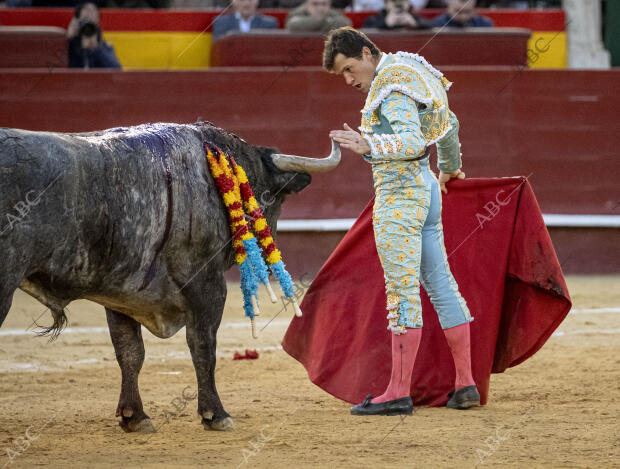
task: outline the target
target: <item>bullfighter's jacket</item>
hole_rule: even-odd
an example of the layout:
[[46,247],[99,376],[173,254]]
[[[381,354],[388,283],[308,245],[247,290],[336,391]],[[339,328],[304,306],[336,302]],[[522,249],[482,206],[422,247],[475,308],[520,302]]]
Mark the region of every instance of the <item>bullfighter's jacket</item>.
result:
[[371,154],[364,157],[371,163],[381,163],[412,159],[424,155],[427,147],[436,143],[439,161],[438,168],[445,172],[453,172],[461,167],[458,135],[459,123],[453,112],[449,110],[446,92],[452,84],[444,76],[421,56],[404,52],[384,55],[378,67],[362,112],[362,122],[359,128],[371,149]]

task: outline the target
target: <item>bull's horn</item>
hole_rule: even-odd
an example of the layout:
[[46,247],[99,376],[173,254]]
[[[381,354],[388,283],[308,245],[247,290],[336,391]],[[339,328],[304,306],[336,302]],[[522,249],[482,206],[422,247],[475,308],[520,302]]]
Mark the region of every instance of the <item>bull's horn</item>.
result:
[[338,165],[341,159],[340,145],[332,139],[332,150],[330,155],[325,158],[311,158],[292,155],[278,154],[271,154],[274,163],[279,169],[287,171],[292,171],[310,173],[330,171]]

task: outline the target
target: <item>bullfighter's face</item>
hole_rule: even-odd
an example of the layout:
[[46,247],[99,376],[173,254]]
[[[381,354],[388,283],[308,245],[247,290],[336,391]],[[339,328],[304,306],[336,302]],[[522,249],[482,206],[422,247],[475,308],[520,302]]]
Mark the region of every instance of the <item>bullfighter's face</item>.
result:
[[334,60],[334,65],[333,69],[335,73],[343,75],[346,84],[353,87],[363,93],[368,93],[370,86],[373,81],[375,72],[379,59],[373,56],[368,47],[363,47],[361,58],[348,57],[341,53],[337,54]]

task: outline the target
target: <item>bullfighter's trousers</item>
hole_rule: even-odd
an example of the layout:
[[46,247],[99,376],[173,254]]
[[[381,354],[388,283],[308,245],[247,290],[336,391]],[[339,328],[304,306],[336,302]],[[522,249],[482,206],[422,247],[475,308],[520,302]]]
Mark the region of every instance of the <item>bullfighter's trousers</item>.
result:
[[373,164],[373,175],[375,182],[375,200],[373,212],[373,225],[377,250],[383,269],[386,288],[388,319],[388,328],[395,334],[406,333],[405,328],[419,328],[423,327],[422,312],[419,290],[421,281],[438,315],[442,329],[448,329],[473,320],[465,301],[459,292],[457,284],[450,269],[444,244],[441,217],[441,194],[438,181],[429,167],[428,157],[414,161],[410,160]]

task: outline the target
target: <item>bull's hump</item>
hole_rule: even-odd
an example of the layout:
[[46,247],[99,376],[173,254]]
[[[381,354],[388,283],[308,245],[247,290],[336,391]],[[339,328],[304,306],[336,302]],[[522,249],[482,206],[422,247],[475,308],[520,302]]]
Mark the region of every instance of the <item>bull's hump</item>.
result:
[[167,123],[153,123],[149,124],[143,124],[135,126],[125,127],[117,127],[104,130],[84,133],[70,134],[75,137],[87,140],[93,143],[102,142],[126,138],[130,139],[141,138],[147,139],[159,134],[163,135],[170,131],[176,130],[180,130],[189,126],[185,124]]

